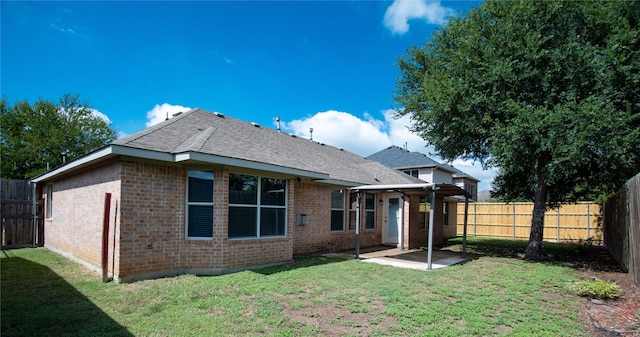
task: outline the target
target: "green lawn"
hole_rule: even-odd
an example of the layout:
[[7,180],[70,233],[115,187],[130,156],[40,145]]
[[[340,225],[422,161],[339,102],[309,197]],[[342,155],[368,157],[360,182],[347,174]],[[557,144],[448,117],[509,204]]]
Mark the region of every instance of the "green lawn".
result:
[[[569,266],[546,263],[531,263],[503,256],[505,252],[521,249],[522,242],[474,239],[469,241],[469,250],[479,255],[466,264],[428,272],[391,267],[342,258],[310,257],[298,259],[291,264],[215,277],[200,277],[189,275],[126,284],[102,283],[94,273],[45,249],[27,249],[3,251],[1,262],[1,336],[216,336],[235,335],[303,336],[314,335],[375,336],[587,336],[578,318],[581,299],[568,290],[568,283],[577,280],[577,272]],[[458,239],[447,247],[453,250],[460,248]],[[562,251],[579,249],[572,246],[556,246]],[[498,246],[495,255],[491,249],[492,245]]]

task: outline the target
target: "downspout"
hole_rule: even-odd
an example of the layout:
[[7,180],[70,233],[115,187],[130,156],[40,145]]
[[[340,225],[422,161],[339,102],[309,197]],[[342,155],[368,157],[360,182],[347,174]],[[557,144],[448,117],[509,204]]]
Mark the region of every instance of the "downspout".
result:
[[36,194],[37,192],[36,187],[36,183],[32,182],[30,182],[32,190],[31,192],[32,204],[32,222],[31,226],[32,242],[32,248],[35,248],[37,244],[37,239],[38,235],[37,230],[37,198]]
[[469,195],[467,192],[465,195],[465,203],[463,227],[463,233],[462,254],[462,258],[466,258],[466,254],[467,234],[467,227],[468,207]]
[[434,224],[435,202],[435,191],[440,188],[436,186],[431,186],[431,205],[429,223],[428,246],[427,266],[427,270],[432,270],[432,262],[433,240],[433,228]]
[[360,216],[361,210],[360,212],[361,193],[359,190],[356,195],[356,236],[355,255],[355,259],[359,259],[360,241]]
[[113,238],[112,259],[112,275],[110,279],[110,280],[114,280],[115,278],[115,261],[116,241],[117,230],[116,232],[117,225],[118,207],[118,200],[116,200],[115,203],[114,221],[113,232]]
[[111,193],[105,193],[103,217],[102,247],[102,255],[101,253],[102,261],[102,282],[109,282],[108,275],[108,250],[109,236],[108,238],[109,230],[109,221],[111,198]]

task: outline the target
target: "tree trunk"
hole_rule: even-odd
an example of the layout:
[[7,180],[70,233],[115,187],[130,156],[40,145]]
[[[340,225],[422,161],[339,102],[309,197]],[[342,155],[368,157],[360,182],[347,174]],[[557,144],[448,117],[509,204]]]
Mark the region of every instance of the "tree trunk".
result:
[[545,257],[542,252],[542,246],[544,226],[544,218],[546,210],[546,201],[548,193],[548,187],[545,181],[544,170],[547,161],[544,159],[538,159],[537,176],[537,186],[534,201],[534,207],[532,213],[531,229],[529,241],[525,253],[525,259],[530,260],[541,260]]

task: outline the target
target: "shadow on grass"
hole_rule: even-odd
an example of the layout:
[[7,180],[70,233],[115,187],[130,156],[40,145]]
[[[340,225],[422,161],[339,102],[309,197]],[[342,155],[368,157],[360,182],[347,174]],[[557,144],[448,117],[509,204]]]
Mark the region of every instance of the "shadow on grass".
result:
[[133,336],[127,329],[117,323],[81,293],[57,274],[47,267],[19,257],[6,257],[1,260],[2,265],[1,274],[1,336]]
[[[569,267],[579,270],[587,270],[611,272],[624,272],[623,268],[612,256],[604,246],[600,246],[583,244],[561,243],[543,242],[543,251],[546,256],[545,260],[538,262]],[[528,242],[523,240],[499,239],[475,237],[469,237],[467,241],[467,254],[470,259],[476,259],[483,256],[501,257],[508,258],[523,259],[524,253]],[[450,239],[438,247],[440,250],[461,251],[462,241],[461,237]]]
[[334,263],[343,262],[351,259],[344,257],[331,257],[316,255],[310,255],[306,256],[301,256],[295,257],[294,261],[281,264],[260,269],[252,270],[255,272],[264,275],[270,275],[295,269],[305,268],[310,267],[324,265]]

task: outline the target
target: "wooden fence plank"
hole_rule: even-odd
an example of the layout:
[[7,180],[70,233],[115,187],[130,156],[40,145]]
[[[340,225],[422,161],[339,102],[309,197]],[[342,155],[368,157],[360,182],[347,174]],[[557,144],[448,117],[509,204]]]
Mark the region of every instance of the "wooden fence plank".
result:
[[[21,180],[1,180],[0,189],[0,212],[2,223],[2,248],[12,248],[32,246],[36,244],[35,240],[35,232],[42,228],[39,216],[42,207],[40,202],[34,202],[34,198],[32,186],[29,181]],[[36,217],[34,220],[34,207],[36,207],[35,213]]]
[[[533,203],[474,203],[473,207],[469,207],[468,224],[470,235],[501,238],[524,239],[529,239]],[[545,219],[545,226],[543,235],[544,241],[563,242],[587,242],[602,245],[603,239],[600,210],[600,205],[588,202],[573,204],[562,204],[559,209],[546,210]],[[457,234],[462,236],[464,216],[464,212],[460,211],[461,207],[458,207]]]

